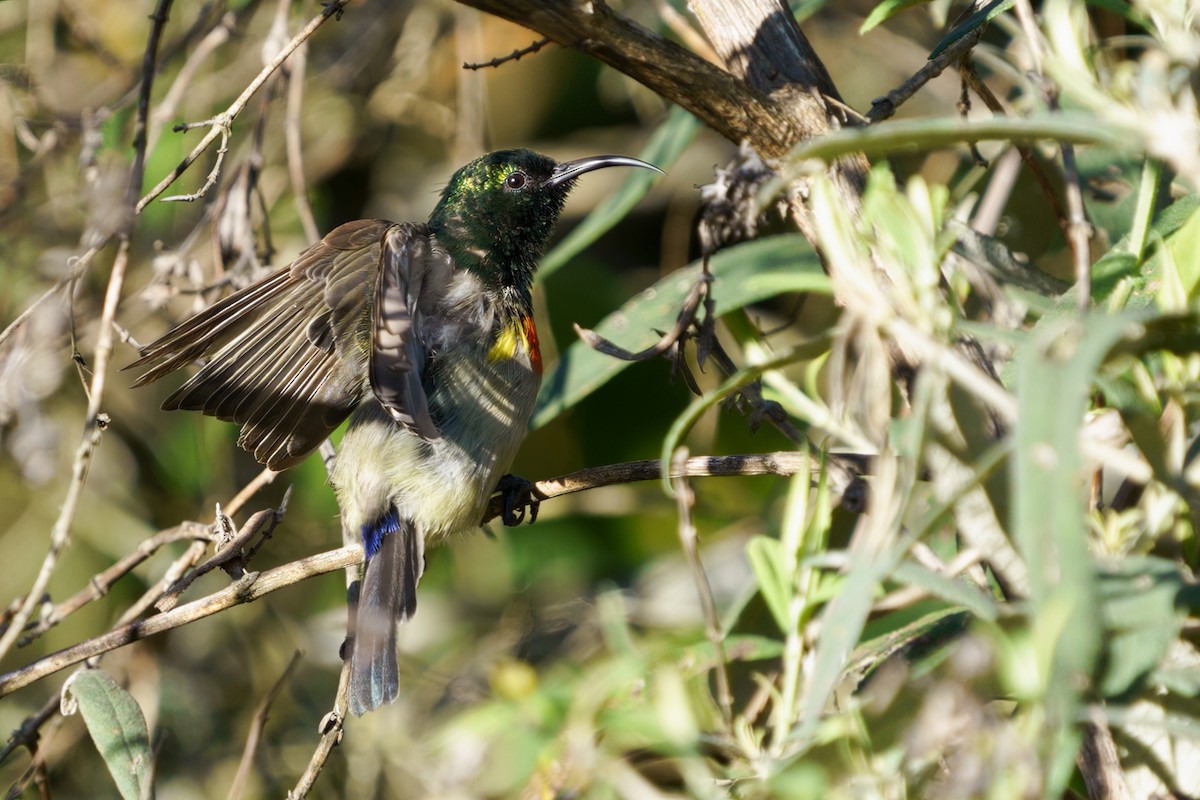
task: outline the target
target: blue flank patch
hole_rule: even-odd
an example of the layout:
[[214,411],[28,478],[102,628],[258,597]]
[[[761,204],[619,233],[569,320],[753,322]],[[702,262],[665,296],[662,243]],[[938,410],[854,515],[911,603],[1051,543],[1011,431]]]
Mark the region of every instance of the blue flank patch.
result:
[[397,533],[401,527],[397,510],[393,508],[373,524],[363,524],[361,531],[364,550],[367,558],[374,556],[378,551],[385,535]]

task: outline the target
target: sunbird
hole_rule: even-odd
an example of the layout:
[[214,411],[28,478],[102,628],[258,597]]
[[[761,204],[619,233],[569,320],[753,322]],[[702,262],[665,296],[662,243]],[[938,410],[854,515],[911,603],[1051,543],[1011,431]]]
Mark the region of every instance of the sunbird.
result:
[[414,614],[426,546],[479,526],[487,503],[514,459],[533,411],[543,369],[530,298],[534,274],[569,192],[583,173],[618,165],[662,171],[645,161],[621,155],[602,155],[561,162],[526,149],[492,151],[456,171],[425,224],[362,220],[341,225],[280,270],[208,307],[142,349],[135,386],[145,385],[201,359],[205,364],[162,404],[164,410],[194,410],[242,425],[237,443],[270,469],[283,470],[302,462],[349,416],[350,420],[331,474],[345,531],[360,536],[366,559],[348,651],[350,661],[349,708],[357,716],[394,700],[398,693],[397,626]]

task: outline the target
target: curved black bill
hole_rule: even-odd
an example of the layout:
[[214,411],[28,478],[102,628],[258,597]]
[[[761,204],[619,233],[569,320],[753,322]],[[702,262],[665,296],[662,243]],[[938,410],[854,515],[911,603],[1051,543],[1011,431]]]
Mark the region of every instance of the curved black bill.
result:
[[575,179],[580,175],[594,170],[616,166],[638,167],[648,169],[665,174],[661,169],[649,163],[636,158],[619,155],[598,155],[559,163],[555,168],[547,184],[552,186]]

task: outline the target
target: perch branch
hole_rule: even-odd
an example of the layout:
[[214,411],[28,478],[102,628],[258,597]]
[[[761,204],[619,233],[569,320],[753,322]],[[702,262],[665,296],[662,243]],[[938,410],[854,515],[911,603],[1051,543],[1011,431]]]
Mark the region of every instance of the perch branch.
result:
[[[48,655],[23,667],[0,676],[0,696],[6,695],[68,666],[163,632],[174,629],[240,604],[251,602],[277,590],[312,577],[359,563],[362,558],[361,545],[352,544],[311,556],[263,572],[248,572],[240,580],[210,595],[144,619],[129,622],[101,635]],[[751,455],[692,457],[672,469],[672,477],[693,477],[747,475],[791,475],[801,469],[811,469],[811,462],[798,453],[777,452]],[[593,468],[534,483],[534,493],[542,500],[602,486],[655,479],[661,477],[661,463],[657,460],[646,460]],[[865,470],[868,459],[852,454],[831,454],[828,459]],[[494,497],[484,521],[498,515],[502,502]]]

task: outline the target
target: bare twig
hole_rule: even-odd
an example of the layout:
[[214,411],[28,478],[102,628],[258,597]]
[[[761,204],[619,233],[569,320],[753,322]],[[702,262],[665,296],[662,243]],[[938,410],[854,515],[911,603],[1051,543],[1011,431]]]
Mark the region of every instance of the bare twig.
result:
[[711,283],[711,276],[706,274],[697,280],[678,314],[675,326],[661,337],[658,342],[636,353],[628,351],[611,342],[593,331],[574,324],[574,330],[584,342],[597,351],[616,358],[629,361],[643,361],[663,355],[684,335],[693,322],[700,303],[708,294],[707,290]]
[[[126,222],[120,235],[120,245],[111,270],[100,318],[93,360],[93,369],[83,433],[73,461],[71,481],[62,507],[51,533],[50,546],[25,601],[12,619],[9,627],[0,638],[0,659],[10,650],[30,618],[34,608],[41,600],[62,552],[68,544],[71,525],[90,467],[93,455],[109,419],[100,409],[106,383],[108,362],[113,348],[113,322],[121,294],[128,258],[131,217]],[[142,182],[145,153],[145,128],[158,45],[162,29],[166,22],[171,0],[160,0],[153,15],[151,31],[145,54],[134,144],[135,151],[129,186],[129,198],[135,197]]]
[[[689,458],[686,462],[672,466],[672,477],[699,477],[773,475],[787,476],[812,467],[811,461],[798,452],[782,451],[781,452],[720,456],[700,456]],[[541,501],[573,493],[612,485],[661,479],[662,462],[658,458],[590,468],[535,482],[532,493]],[[851,471],[861,474],[869,469],[870,461],[869,457],[843,453],[832,453],[828,455],[829,462],[841,464]],[[485,523],[499,516],[503,507],[503,499],[497,495],[490,502],[484,516]]]
[[303,102],[307,47],[306,42],[294,51],[288,75],[287,102],[284,128],[289,176],[298,214],[308,243],[315,244],[321,238],[307,194],[304,170],[301,134],[301,114]]
[[307,797],[333,749],[341,742],[348,706],[349,676],[350,661],[346,659],[343,664],[332,710],[322,718],[319,727],[321,736],[308,765],[296,785],[288,794],[288,800],[300,800]]
[[506,56],[494,58],[487,62],[481,63],[463,63],[462,69],[477,70],[487,68],[496,68],[509,61],[516,61],[524,56],[536,53],[547,45],[551,43],[549,38],[541,38],[524,48],[516,49]]
[[258,706],[247,737],[238,769],[228,795],[229,800],[236,800],[242,795],[264,727],[267,721],[271,705],[298,665],[303,655],[301,651],[297,650],[278,679]]
[[986,26],[980,26],[948,47],[936,57],[931,59],[900,86],[892,90],[885,95],[873,100],[871,109],[867,112],[866,116],[870,123],[876,123],[889,118],[894,115],[899,107],[916,93],[921,87],[938,76],[946,69],[969,55],[982,36]]
[[[305,558],[262,572],[250,572],[232,585],[192,602],[142,620],[132,621],[127,613],[120,626],[106,633],[52,654],[0,677],[0,697],[73,664],[162,632],[176,628],[239,604],[253,601],[271,592],[314,576],[360,563],[362,555],[361,546],[352,544]],[[745,475],[791,475],[802,466],[811,467],[800,453],[781,452],[750,455],[690,458],[672,467],[675,477]],[[592,488],[626,482],[656,479],[662,474],[659,460],[648,460],[585,470],[536,483],[534,492],[542,500]],[[829,458],[864,470],[868,460],[855,455],[830,454]],[[192,548],[199,546],[201,554],[206,543],[198,542]]]
[[159,102],[150,120],[148,140],[148,150],[152,150],[160,135],[165,122],[173,116],[198,69],[211,54],[228,40],[234,29],[236,18],[235,12],[226,12],[219,21],[189,53],[187,58],[169,89]]
[[206,135],[168,176],[141,198],[135,209],[135,213],[140,214],[146,206],[157,198],[191,166],[232,123],[267,80],[287,59],[296,48],[305,41],[333,15],[339,18],[349,0],[332,0],[325,5],[321,14],[317,15],[297,34],[276,55],[225,111],[205,123],[211,126]]
[[0,696],[3,696],[73,664],[166,631],[174,629],[240,604],[252,602],[270,593],[303,580],[357,563],[363,559],[361,546],[353,545],[314,555],[262,572],[248,572],[242,580],[207,596],[164,613],[124,625],[109,632],[51,654],[21,668],[0,676]]
[[[1066,230],[1067,218],[1056,192],[1040,162],[1036,158],[1032,148],[1027,144],[1014,141],[1013,145],[1046,197],[1060,225]],[[998,115],[1007,115],[1007,111],[1001,102],[981,78],[970,59],[966,58],[960,64],[960,75],[968,85],[984,102],[992,113]]]
[[[243,548],[263,530],[273,527],[279,520],[281,515],[271,509],[264,509],[254,514],[226,543],[222,544],[208,560],[191,570],[167,589],[155,604],[159,611],[167,611],[176,606],[180,595],[197,579],[218,567],[226,568],[232,562],[244,560]],[[230,576],[239,579],[241,574],[234,574]],[[221,515],[227,520],[227,516]]]
[[[687,480],[681,476],[673,480],[677,504],[679,539],[693,576],[705,619],[706,634],[714,649],[715,661],[716,697],[723,716],[726,731],[732,731],[733,721],[732,696],[724,647],[724,636],[709,581],[698,553],[698,533],[691,516],[691,507],[694,501],[694,495]],[[679,448],[672,462],[672,470],[681,470],[688,460],[686,448]]]
[[209,541],[211,537],[210,527],[197,523],[185,522],[177,526],[160,532],[140,542],[136,549],[90,579],[87,586],[65,601],[56,605],[35,624],[21,640],[20,646],[24,646],[87,604],[104,597],[115,583],[153,555],[162,547],[183,540]]
[[193,123],[185,125],[177,125],[174,130],[178,132],[208,124],[213,126],[219,136],[221,141],[214,164],[207,176],[204,184],[196,191],[188,194],[174,195],[162,198],[162,202],[193,202],[204,197],[207,193],[216,183],[219,177],[225,156],[228,151],[228,145],[231,128],[231,122],[223,117],[219,117],[200,123]]

